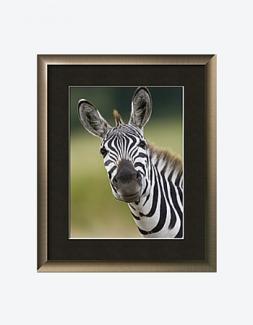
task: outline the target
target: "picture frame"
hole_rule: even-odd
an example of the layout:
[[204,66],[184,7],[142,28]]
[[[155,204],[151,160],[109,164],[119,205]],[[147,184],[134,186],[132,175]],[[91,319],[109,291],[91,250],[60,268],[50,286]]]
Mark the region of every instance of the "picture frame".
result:
[[[37,60],[38,84],[38,218],[37,226],[38,244],[38,253],[37,272],[205,272],[216,272],[216,55],[38,55]],[[169,85],[184,86],[185,92],[184,115],[185,197],[185,238],[181,241],[160,240],[96,239],[69,239],[69,132],[68,87],[72,85],[116,85]]]

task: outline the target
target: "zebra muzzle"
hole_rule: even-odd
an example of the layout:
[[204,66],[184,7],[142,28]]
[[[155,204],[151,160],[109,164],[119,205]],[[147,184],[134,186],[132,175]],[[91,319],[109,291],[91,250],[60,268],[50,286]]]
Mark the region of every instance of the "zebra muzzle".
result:
[[118,168],[117,173],[113,179],[112,184],[119,196],[119,199],[126,202],[132,202],[136,201],[139,197],[141,189],[141,185],[142,179],[140,172],[136,171],[132,163],[128,160],[122,160],[119,165]]

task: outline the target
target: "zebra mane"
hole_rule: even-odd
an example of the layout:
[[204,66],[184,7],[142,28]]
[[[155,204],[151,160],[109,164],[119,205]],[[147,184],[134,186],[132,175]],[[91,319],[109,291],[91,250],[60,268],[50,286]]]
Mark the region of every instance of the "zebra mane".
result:
[[116,127],[119,126],[119,125],[124,123],[121,117],[121,116],[118,111],[114,109],[113,112],[113,116],[115,120],[115,123]]
[[171,154],[169,151],[158,148],[153,145],[149,143],[148,144],[148,149],[149,147],[151,157],[155,157],[157,161],[162,160],[166,162],[165,167],[166,168],[172,169],[178,171],[178,172],[182,172],[183,168],[181,159],[175,155]]

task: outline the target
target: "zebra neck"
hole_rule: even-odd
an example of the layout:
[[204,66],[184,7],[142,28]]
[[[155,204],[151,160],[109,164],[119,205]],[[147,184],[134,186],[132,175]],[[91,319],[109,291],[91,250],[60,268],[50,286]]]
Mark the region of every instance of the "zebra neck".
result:
[[139,202],[132,203],[128,204],[132,214],[141,234],[146,237],[175,237],[181,228],[182,214],[182,206],[176,210],[175,203],[170,203],[170,199],[172,202],[172,197],[171,193],[177,193],[178,189],[174,189],[176,186],[175,181],[178,175],[181,180],[182,170],[175,165],[174,161],[170,161],[159,158],[158,160],[156,156],[150,156],[150,169],[149,167],[150,190],[147,196],[141,197]]
[[150,189],[148,195],[142,196],[138,202],[130,203],[129,206],[133,216],[139,227],[140,223],[144,228],[143,231],[149,231],[146,229],[152,228],[159,220],[159,213],[156,211],[159,194],[158,187],[159,186],[158,181],[159,177],[158,176],[159,172],[155,164],[154,166],[150,158],[150,167],[149,171]]

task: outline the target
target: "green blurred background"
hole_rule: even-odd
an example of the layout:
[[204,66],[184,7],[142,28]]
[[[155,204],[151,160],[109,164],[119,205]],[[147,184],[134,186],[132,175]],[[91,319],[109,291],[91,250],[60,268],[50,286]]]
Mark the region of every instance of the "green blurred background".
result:
[[[77,113],[77,104],[79,99],[86,99],[92,103],[100,112],[103,117],[113,126],[114,122],[112,116],[113,109],[117,109],[126,123],[128,121],[131,107],[131,98],[136,87],[70,87],[70,132],[71,132],[70,143],[71,199],[70,232],[70,238],[122,238],[141,237],[134,222],[126,203],[116,200],[112,194],[102,158],[99,152],[100,146],[100,139],[88,133],[80,124]],[[153,106],[153,111],[150,119],[144,130],[145,138],[151,143],[161,148],[166,149],[179,156],[182,157],[182,87],[149,87],[152,96]]]

